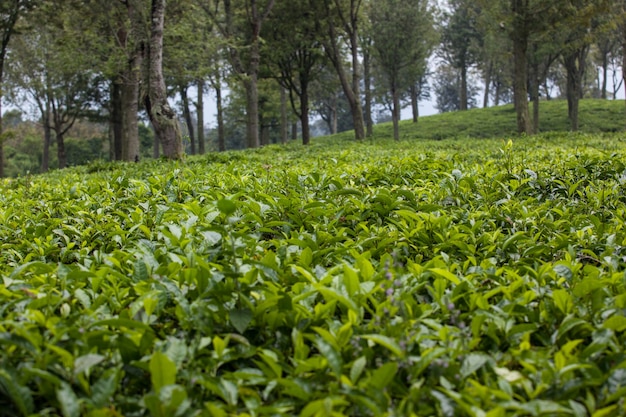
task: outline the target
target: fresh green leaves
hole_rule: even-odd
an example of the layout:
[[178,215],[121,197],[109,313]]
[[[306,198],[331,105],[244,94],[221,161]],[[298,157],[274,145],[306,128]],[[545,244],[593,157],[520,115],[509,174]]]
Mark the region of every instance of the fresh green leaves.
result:
[[88,174],[86,168],[0,183],[0,404],[14,415],[33,415],[44,409],[61,416],[176,415],[426,415],[618,415],[624,412],[626,325],[626,230],[625,167],[621,138],[551,135],[503,142],[499,141],[455,141],[370,144],[313,144],[310,148],[270,147],[242,154],[221,154],[220,158],[190,158],[185,167],[164,163],[136,164]]

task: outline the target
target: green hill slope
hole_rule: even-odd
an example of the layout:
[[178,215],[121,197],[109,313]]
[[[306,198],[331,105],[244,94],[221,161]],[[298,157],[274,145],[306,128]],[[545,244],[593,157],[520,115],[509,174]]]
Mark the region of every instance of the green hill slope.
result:
[[[517,135],[516,120],[516,115],[513,104],[483,109],[473,109],[463,112],[454,112],[421,117],[416,125],[408,120],[400,122],[400,138],[409,139],[415,138],[426,139],[442,139],[468,137],[478,138],[495,137],[502,137]],[[586,99],[580,101],[580,131],[590,133],[613,132],[621,131],[626,127],[625,106],[623,100],[610,100]],[[540,132],[549,132],[556,131],[565,132],[570,130],[567,115],[567,102],[563,100],[541,101],[540,108]],[[392,123],[386,123],[375,126],[375,139],[392,137]],[[337,137],[349,139],[353,134],[344,132]]]

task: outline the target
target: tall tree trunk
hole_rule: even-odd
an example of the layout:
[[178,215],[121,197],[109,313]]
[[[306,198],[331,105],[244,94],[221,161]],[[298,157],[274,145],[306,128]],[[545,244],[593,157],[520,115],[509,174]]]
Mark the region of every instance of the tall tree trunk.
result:
[[258,148],[260,144],[259,137],[259,119],[258,96],[257,74],[249,74],[247,79],[244,80],[244,84],[246,95],[246,113],[247,120],[246,124],[247,146],[249,148]]
[[63,169],[67,167],[67,159],[64,142],[64,136],[62,132],[62,126],[55,123],[55,131],[57,150],[58,168]]
[[514,77],[513,82],[515,110],[517,115],[517,121],[518,133],[531,135],[532,131],[532,127],[530,119],[528,104],[527,81],[527,53],[529,33],[527,18],[526,14],[528,5],[524,0],[511,0],[511,4],[513,15],[513,29],[512,33],[514,64]]
[[110,152],[111,160],[115,160],[118,161],[122,159],[123,127],[122,96],[122,88],[119,82],[114,81],[111,83],[110,106],[110,125],[111,147]]
[[608,58],[607,54],[604,54],[603,59],[602,65],[603,77],[601,89],[601,98],[606,100],[607,99],[608,71]]
[[489,104],[489,95],[491,82],[491,78],[493,69],[493,61],[489,60],[485,73],[484,81],[485,89],[483,99],[483,108],[487,108]]
[[191,151],[191,155],[196,155],[196,143],[195,139],[194,128],[190,108],[188,94],[188,87],[181,85],[180,87],[180,91],[183,108],[183,117],[184,117],[190,141]]
[[460,110],[463,111],[468,109],[468,101],[467,70],[467,65],[463,62],[460,69],[461,70],[460,77]]
[[[536,55],[536,51],[535,49],[533,56],[532,64],[530,66],[529,87],[530,85],[530,95],[533,106],[533,118],[532,122],[533,134],[537,134],[539,131],[539,84],[540,82],[539,77],[539,63]],[[536,48],[536,45],[533,46]]]
[[203,79],[198,79],[197,84],[197,99],[196,103],[197,123],[197,137],[199,152],[202,156],[206,151],[205,147],[204,116],[204,87],[205,83]]
[[154,135],[153,144],[153,159],[158,159],[160,156],[160,143],[154,132],[154,128],[152,125],[152,131]]
[[308,82],[301,80],[300,110],[300,116],[302,128],[302,145],[308,145],[310,141],[309,113],[309,105]]
[[0,178],[4,178],[4,141],[3,130],[2,109],[2,81],[1,68],[0,70]]
[[120,160],[133,162],[139,159],[138,113],[139,105],[139,88],[141,75],[142,57],[138,50],[130,62],[130,66],[124,78],[124,83],[121,87],[122,137]]
[[399,141],[399,130],[400,108],[400,103],[399,94],[398,90],[394,84],[391,89],[392,98],[393,102],[392,114],[393,130],[393,136],[395,141]]
[[42,173],[48,172],[49,168],[50,152],[50,145],[52,141],[52,131],[51,126],[49,102],[47,100],[45,106],[39,107],[43,110],[42,115],[42,123],[44,132],[42,157],[41,170]]
[[279,86],[280,90],[280,103],[281,101],[280,110],[281,116],[280,131],[281,143],[285,145],[288,141],[288,130],[287,99],[287,95],[286,90],[283,86]]
[[336,95],[335,93],[331,99],[331,110],[330,121],[331,119],[330,126],[331,134],[335,134],[338,133],[338,99]]
[[358,34],[354,26],[349,34],[350,48],[352,63],[352,80],[350,81],[345,72],[344,67],[343,50],[338,44],[338,35],[334,23],[329,18],[328,30],[329,42],[326,48],[327,54],[333,65],[338,75],[343,90],[349,105],[353,121],[355,136],[355,140],[363,140],[365,136],[364,120],[361,102],[360,101],[360,82],[358,40]]
[[412,111],[412,121],[413,123],[417,123],[419,119],[419,89],[416,83],[413,83],[410,88],[411,107]]
[[579,101],[582,94],[582,80],[585,69],[585,61],[588,50],[588,46],[583,46],[564,56],[564,63],[567,73],[567,89],[566,93],[568,104],[568,115],[570,123],[570,129],[573,131],[578,131],[579,127],[579,119],[578,115]]
[[217,137],[218,151],[222,152],[226,150],[225,141],[225,136],[224,113],[224,108],[222,96],[222,92],[221,83],[219,79],[214,85],[216,96],[217,118]]
[[260,131],[261,135],[260,136],[261,146],[265,146],[270,144],[270,125],[268,124],[261,123],[260,126]]
[[370,49],[372,41],[368,38],[367,44],[364,49],[363,54],[363,65],[364,85],[365,103],[364,112],[366,133],[366,137],[371,137],[373,134],[372,102],[371,75],[371,54]]
[[182,139],[175,113],[167,101],[165,81],[163,75],[163,34],[165,7],[165,0],[152,0],[151,9],[151,21],[149,49],[149,93],[146,97],[146,108],[155,131],[156,136],[162,146],[164,156],[170,159],[181,159],[183,156]]
[[297,140],[298,132],[298,125],[297,121],[293,121],[295,122],[292,122],[291,131],[291,136],[292,140]]

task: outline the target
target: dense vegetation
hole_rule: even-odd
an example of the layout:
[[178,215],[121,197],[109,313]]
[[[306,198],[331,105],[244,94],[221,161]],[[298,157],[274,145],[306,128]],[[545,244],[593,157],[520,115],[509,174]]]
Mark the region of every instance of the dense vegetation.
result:
[[241,153],[228,152],[188,158],[186,162],[155,161],[126,165],[100,162],[38,176],[1,180],[0,194],[0,415],[127,416],[327,415],[558,416],[625,416],[626,247],[626,155],[623,135],[546,133],[532,138],[377,141],[357,143],[332,138],[317,140],[308,148],[271,146]]
[[[183,158],[183,140],[188,140],[187,154],[206,153],[205,114],[215,113],[216,149],[255,148],[299,135],[304,145],[320,126],[310,127],[315,119],[330,133],[351,130],[358,141],[371,136],[375,121],[393,120],[393,138],[411,134],[399,131],[400,109],[410,107],[413,119],[419,118],[419,101],[430,100],[440,112],[515,103],[516,131],[529,135],[546,130],[534,111],[551,98],[568,99],[561,116],[567,115],[568,130],[581,130],[579,98],[614,98],[622,93],[626,44],[626,0],[241,0],[129,0],[109,2],[90,0],[13,0],[0,2],[0,107],[8,103],[25,111],[32,122],[41,126],[40,139],[26,159],[39,162],[39,172],[45,172],[54,164],[64,169],[77,144],[65,143],[75,122],[99,121],[109,140],[110,159],[132,161],[145,157],[138,119],[149,120],[154,136],[153,154],[175,159]],[[10,167],[25,161],[2,153],[10,138],[0,119],[0,178],[16,172]],[[211,101],[215,110],[205,111],[205,99]],[[184,125],[184,133],[175,126]]]
[[[451,112],[433,116],[422,117],[418,123],[407,121],[401,122],[401,138],[440,139],[449,138],[485,138],[502,137],[516,134],[515,113],[511,104],[483,109],[472,109],[466,112]],[[20,119],[18,111],[5,114],[5,122],[12,136],[5,142],[5,153],[7,157],[5,172],[7,176],[14,177],[39,173],[42,160],[42,150],[39,145],[41,141],[39,130],[35,124]],[[66,143],[67,164],[72,166],[85,164],[96,161],[107,161],[111,159],[112,145],[105,131],[98,124],[78,123],[68,132]],[[607,133],[621,131],[626,125],[623,121],[624,100],[585,99],[580,102],[581,115],[580,126],[582,131],[589,133]],[[540,116],[542,123],[541,132],[567,131],[569,127],[565,100],[550,100],[542,103]],[[139,128],[141,158],[152,158],[154,135],[148,126],[141,124]],[[392,124],[382,123],[375,126],[371,141],[392,136]],[[215,151],[218,147],[215,131],[206,131],[206,150]],[[58,162],[54,154],[55,147],[53,143],[49,167],[58,169]],[[352,137],[353,133],[349,131],[336,136],[346,140]],[[190,143],[185,141],[187,152],[191,152]]]

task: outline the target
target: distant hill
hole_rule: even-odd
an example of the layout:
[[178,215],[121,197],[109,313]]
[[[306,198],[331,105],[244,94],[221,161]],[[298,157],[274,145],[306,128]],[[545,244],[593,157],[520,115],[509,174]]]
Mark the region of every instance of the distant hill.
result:
[[[477,138],[502,137],[517,135],[515,107],[511,104],[501,106],[482,109],[477,108],[461,112],[460,111],[421,117],[416,125],[409,120],[402,121],[400,125],[400,134],[402,139],[440,139],[470,137]],[[580,131],[590,133],[615,132],[626,129],[626,110],[624,100],[585,99],[580,101],[579,118]],[[540,102],[540,132],[557,131],[562,132],[570,130],[567,114],[567,102],[563,100],[552,100]],[[384,123],[375,126],[374,133],[374,139],[381,138],[390,138],[392,134],[392,123]],[[352,139],[352,132],[342,132],[337,138]]]

